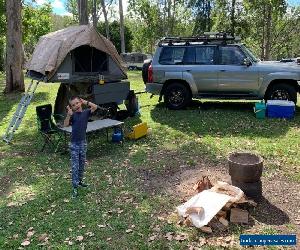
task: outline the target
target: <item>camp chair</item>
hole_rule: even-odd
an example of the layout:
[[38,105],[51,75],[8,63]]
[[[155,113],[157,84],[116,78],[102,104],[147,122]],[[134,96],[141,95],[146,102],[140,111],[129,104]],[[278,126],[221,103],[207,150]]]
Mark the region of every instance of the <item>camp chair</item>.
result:
[[58,128],[55,122],[54,123],[54,118],[55,116],[60,117],[58,116],[63,117],[60,115],[53,115],[52,112],[52,105],[50,104],[45,104],[47,105],[37,106],[36,108],[37,120],[38,128],[40,133],[44,139],[44,143],[42,147],[41,152],[44,151],[45,147],[47,146],[52,149],[56,152],[63,135]]

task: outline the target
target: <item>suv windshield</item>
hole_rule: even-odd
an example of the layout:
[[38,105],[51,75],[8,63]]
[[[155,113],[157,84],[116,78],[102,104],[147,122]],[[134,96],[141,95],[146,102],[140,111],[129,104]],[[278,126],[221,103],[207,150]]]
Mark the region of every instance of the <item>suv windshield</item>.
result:
[[251,60],[255,62],[259,62],[260,60],[256,58],[252,51],[245,46],[243,45],[241,45],[242,50],[249,56]]

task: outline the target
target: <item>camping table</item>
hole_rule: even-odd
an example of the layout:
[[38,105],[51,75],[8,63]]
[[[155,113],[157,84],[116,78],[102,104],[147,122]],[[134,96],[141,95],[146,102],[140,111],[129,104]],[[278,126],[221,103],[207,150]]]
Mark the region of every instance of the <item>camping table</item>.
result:
[[[88,122],[87,126],[86,133],[90,133],[98,131],[105,129],[106,130],[107,140],[108,142],[108,132],[109,128],[113,128],[117,127],[121,128],[121,129],[123,133],[123,124],[125,123],[117,120],[109,119],[103,119],[101,120],[97,120],[90,122]],[[66,150],[66,135],[69,134],[69,136],[72,132],[72,127],[70,126],[66,127],[60,127],[59,129],[64,133],[65,137],[65,143],[64,141],[65,148]]]

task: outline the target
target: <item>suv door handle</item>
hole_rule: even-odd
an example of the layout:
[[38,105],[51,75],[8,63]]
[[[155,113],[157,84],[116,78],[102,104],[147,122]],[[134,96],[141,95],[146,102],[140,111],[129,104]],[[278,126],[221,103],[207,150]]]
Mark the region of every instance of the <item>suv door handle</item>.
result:
[[225,71],[227,70],[224,69],[220,70],[220,72],[227,72]]
[[184,71],[189,72],[192,70],[188,69]]

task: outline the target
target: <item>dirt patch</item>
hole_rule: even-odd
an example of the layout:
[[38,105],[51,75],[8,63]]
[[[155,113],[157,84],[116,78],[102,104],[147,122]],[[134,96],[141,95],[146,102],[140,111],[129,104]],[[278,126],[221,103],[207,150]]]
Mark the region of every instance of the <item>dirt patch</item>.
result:
[[[253,226],[246,229],[246,233],[257,233],[266,228],[269,228],[280,233],[296,233],[299,237],[300,233],[299,218],[300,220],[300,195],[299,197],[300,184],[289,180],[283,177],[279,177],[279,174],[271,177],[262,177],[263,193],[263,198],[258,202],[258,206],[252,211],[250,211],[251,219],[253,222]],[[225,165],[216,165],[212,167],[207,164],[200,164],[192,168],[183,166],[174,168],[165,169],[163,173],[157,174],[151,172],[151,170],[143,171],[143,182],[145,190],[152,193],[161,193],[179,199],[183,202],[196,194],[192,187],[204,176],[208,176],[212,183],[213,184],[219,181],[231,182],[230,177],[228,174],[228,167]]]
[[4,176],[0,177],[0,197],[1,197],[6,194],[11,184],[11,178],[8,176]]

